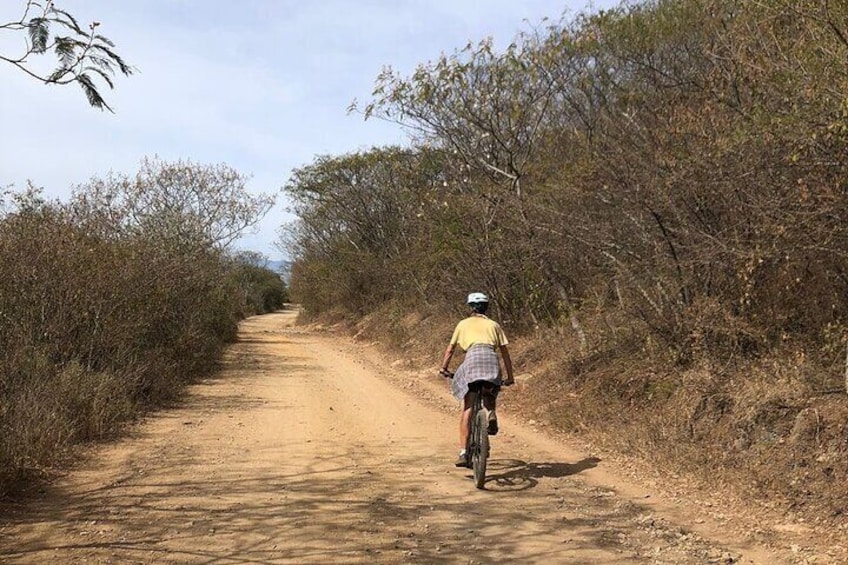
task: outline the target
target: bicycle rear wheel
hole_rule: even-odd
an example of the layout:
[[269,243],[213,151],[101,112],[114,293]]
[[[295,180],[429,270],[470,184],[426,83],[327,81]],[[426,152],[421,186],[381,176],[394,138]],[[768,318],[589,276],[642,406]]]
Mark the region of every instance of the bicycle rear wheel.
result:
[[481,409],[475,412],[473,420],[471,424],[471,435],[473,444],[471,453],[472,459],[472,466],[475,484],[478,489],[484,489],[487,461],[489,451],[488,424],[486,411]]

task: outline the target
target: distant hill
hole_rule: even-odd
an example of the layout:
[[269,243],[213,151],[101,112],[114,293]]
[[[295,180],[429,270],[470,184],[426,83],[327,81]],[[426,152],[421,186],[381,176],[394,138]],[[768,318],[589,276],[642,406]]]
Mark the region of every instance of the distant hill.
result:
[[292,261],[288,260],[282,259],[284,260],[269,260],[266,267],[280,274],[285,282],[288,284],[290,282]]

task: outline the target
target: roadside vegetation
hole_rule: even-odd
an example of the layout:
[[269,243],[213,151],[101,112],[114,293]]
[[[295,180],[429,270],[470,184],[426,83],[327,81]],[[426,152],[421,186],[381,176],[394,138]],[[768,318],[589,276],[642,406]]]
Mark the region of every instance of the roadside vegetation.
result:
[[[235,339],[237,323],[241,318],[282,308],[287,299],[287,286],[259,254],[231,251],[231,244],[264,216],[275,202],[272,196],[247,192],[245,176],[226,165],[203,165],[188,161],[166,162],[153,158],[143,160],[135,176],[112,173],[77,187],[69,202],[47,201],[36,187],[0,190],[0,497],[74,461],[74,448],[85,441],[114,435],[129,419],[177,398],[188,382],[215,369],[225,343]],[[0,37],[5,39],[0,63],[47,85],[79,85],[91,107],[113,111],[101,94],[104,85],[113,89],[115,75],[131,76],[135,71],[116,51],[112,41],[99,33],[100,22],[84,25],[51,0],[23,0],[16,19],[0,23]]]
[[491,41],[474,44],[402,76],[388,69],[377,78],[373,100],[352,106],[367,117],[396,121],[411,131],[413,144],[320,158],[296,171],[286,189],[300,218],[281,237],[295,255],[290,291],[309,316],[331,316],[369,322],[362,330],[389,337],[391,343],[435,359],[465,293],[484,289],[496,299],[495,315],[520,339],[518,366],[534,372],[525,400],[538,418],[673,469],[691,471],[709,484],[726,486],[790,514],[838,521],[848,510],[848,492],[837,478],[848,475],[848,412],[846,352],[848,333],[848,72],[848,4],[813,0],[656,0],[545,24],[498,50]]
[[266,268],[260,256],[230,252],[228,243],[266,214],[273,198],[244,191],[245,177],[225,165],[200,165],[189,162],[170,163],[146,159],[135,177],[112,175],[79,186],[68,203],[46,201],[36,189],[4,193],[0,208],[0,465],[0,496],[72,460],[74,446],[84,441],[111,436],[129,419],[177,398],[188,382],[215,369],[225,343],[235,338],[237,321],[245,316],[281,308],[288,294],[280,275]]

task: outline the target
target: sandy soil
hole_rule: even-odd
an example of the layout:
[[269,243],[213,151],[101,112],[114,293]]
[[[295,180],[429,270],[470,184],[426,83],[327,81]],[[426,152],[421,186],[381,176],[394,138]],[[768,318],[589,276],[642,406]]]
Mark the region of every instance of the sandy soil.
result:
[[[794,563],[793,554],[750,545],[719,522],[626,480],[607,463],[501,415],[502,432],[494,438],[486,490],[475,489],[468,470],[454,468],[457,407],[443,383],[431,374],[435,364],[414,374],[382,361],[373,347],[326,333],[293,327],[294,311],[247,319],[218,376],[194,386],[182,407],[157,414],[117,444],[97,447],[82,465],[33,499],[12,504],[0,519],[0,562],[8,564],[119,563],[267,564],[278,563],[692,563]],[[508,405],[511,391],[506,390],[500,400]]]

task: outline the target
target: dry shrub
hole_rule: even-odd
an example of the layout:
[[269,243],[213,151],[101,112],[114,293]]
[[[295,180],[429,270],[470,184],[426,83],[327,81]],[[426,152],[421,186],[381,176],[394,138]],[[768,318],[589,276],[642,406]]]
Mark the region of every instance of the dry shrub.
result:
[[33,477],[67,461],[74,444],[111,435],[138,411],[155,407],[178,396],[187,382],[215,368],[225,342],[235,337],[237,319],[245,306],[237,289],[251,291],[246,284],[239,287],[230,262],[219,252],[204,246],[163,244],[154,237],[121,234],[117,228],[110,234],[97,234],[80,226],[59,205],[31,202],[0,219],[0,386],[0,494],[9,490],[17,479]]
[[288,291],[285,283],[279,274],[266,267],[260,265],[258,260],[247,256],[236,257],[232,265],[232,277],[238,293],[242,299],[243,309],[241,313],[244,316],[267,313],[282,309],[288,300]]
[[2,468],[21,476],[49,469],[65,459],[71,447],[80,442],[114,434],[121,424],[136,413],[137,407],[132,397],[132,391],[121,378],[113,374],[88,372],[75,362],[53,374],[47,373],[21,383],[14,389],[5,391],[2,417],[4,441]]
[[824,520],[839,517],[848,509],[848,496],[843,488],[834,482],[834,477],[843,476],[848,472],[848,437],[846,423],[848,410],[843,399],[835,395],[812,395],[796,359],[752,368],[747,379],[733,389],[733,407],[728,413],[722,426],[716,426],[709,434],[707,445],[713,444],[719,461],[736,461],[737,472],[731,477],[751,485],[752,494],[760,498],[783,500],[798,512],[808,512]]
[[[528,417],[548,423],[559,430],[580,433],[611,450],[648,460],[655,468],[676,473],[685,472],[708,485],[731,485],[738,494],[756,499],[781,501],[797,513],[823,520],[839,519],[848,508],[848,496],[836,478],[848,473],[848,407],[841,396],[813,394],[807,372],[815,372],[815,363],[808,359],[799,364],[798,355],[737,364],[712,366],[702,360],[698,366],[676,369],[641,358],[607,358],[601,363],[541,353],[533,347],[521,349],[535,366],[546,367],[533,378],[520,399],[522,412]],[[528,358],[518,355],[514,356],[525,369]]]
[[449,340],[459,316],[454,318],[444,310],[422,305],[414,309],[403,306],[398,302],[393,301],[384,304],[369,314],[356,320],[355,329],[360,338],[377,340],[389,347],[419,355],[435,351],[433,363],[438,363],[442,353]]

